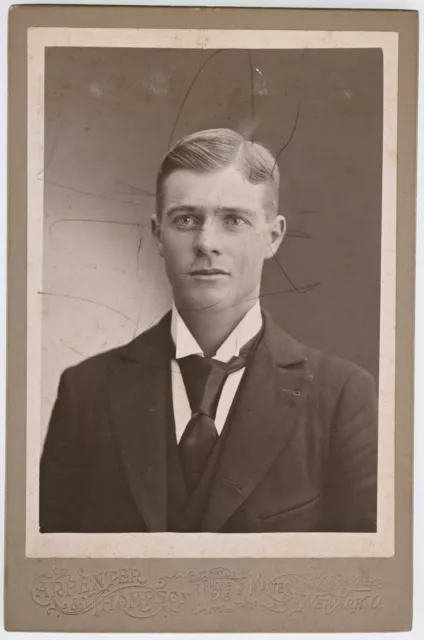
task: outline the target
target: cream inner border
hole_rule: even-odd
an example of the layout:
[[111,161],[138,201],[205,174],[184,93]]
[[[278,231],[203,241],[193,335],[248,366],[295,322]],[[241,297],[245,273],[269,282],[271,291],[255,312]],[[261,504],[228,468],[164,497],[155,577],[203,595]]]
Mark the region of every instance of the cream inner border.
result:
[[[28,151],[27,355],[26,557],[146,558],[151,557],[183,558],[350,557],[388,557],[394,554],[394,486],[395,362],[397,124],[398,52],[398,34],[389,32],[244,30],[28,28]],[[383,50],[384,66],[382,229],[380,344],[378,496],[378,528],[375,534],[331,533],[203,534],[152,533],[98,534],[40,534],[38,524],[40,435],[42,297],[37,294],[42,288],[43,254],[43,181],[38,178],[44,163],[44,61],[45,47],[73,47],[245,49],[289,49],[378,48]]]

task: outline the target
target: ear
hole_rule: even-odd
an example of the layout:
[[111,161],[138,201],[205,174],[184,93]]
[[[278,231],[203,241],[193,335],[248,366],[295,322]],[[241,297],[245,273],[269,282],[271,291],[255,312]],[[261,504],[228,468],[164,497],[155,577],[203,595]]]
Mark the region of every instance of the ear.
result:
[[276,215],[273,219],[269,220],[268,225],[268,243],[265,255],[265,259],[271,258],[275,255],[279,248],[284,238],[286,231],[286,219],[281,215]]
[[151,215],[151,227],[152,233],[156,241],[156,242],[158,249],[160,255],[163,256],[163,247],[161,237],[161,224],[156,214]]

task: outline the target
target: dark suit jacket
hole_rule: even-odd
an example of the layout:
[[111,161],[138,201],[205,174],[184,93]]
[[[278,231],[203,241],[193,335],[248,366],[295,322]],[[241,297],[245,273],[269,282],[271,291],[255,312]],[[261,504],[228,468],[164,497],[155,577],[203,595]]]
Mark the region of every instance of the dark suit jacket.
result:
[[[306,347],[287,335],[265,314],[264,334],[241,381],[200,526],[200,532],[227,532],[376,531],[377,428],[377,407],[375,384],[370,374],[351,363]],[[173,348],[170,336],[170,313],[156,325],[126,345],[91,358],[65,371],[62,375],[46,439],[40,467],[40,532],[106,532],[165,531],[167,527],[166,398],[170,383],[170,360]]]

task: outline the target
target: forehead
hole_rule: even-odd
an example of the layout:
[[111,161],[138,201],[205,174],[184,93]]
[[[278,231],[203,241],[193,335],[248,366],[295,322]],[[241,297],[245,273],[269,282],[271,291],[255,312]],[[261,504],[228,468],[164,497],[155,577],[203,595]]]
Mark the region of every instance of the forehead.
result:
[[244,177],[236,167],[231,166],[221,170],[201,173],[183,169],[172,172],[165,180],[163,193],[164,197],[163,201],[165,209],[179,205],[193,206],[204,209],[215,209],[221,207],[252,209],[256,210],[264,207],[264,195],[269,187],[265,184],[252,184]]

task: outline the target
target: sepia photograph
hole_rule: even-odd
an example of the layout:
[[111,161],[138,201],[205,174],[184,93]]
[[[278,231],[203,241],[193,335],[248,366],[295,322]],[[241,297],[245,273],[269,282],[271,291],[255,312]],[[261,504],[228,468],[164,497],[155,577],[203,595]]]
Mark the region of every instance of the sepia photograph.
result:
[[146,633],[169,632],[391,632],[411,630],[413,615],[414,305],[418,40],[418,14],[414,11],[135,7],[18,6],[9,11],[8,172],[8,318],[5,558],[5,628],[10,631]]
[[[322,534],[366,534],[374,553],[390,554],[393,508],[390,498],[391,355],[390,312],[395,282],[383,276],[391,269],[389,246],[395,241],[394,210],[387,201],[396,167],[384,157],[396,138],[388,128],[395,68],[384,71],[384,56],[396,56],[396,38],[391,34],[340,35],[292,34],[291,40],[257,34],[249,46],[244,33],[174,34],[170,29],[153,48],[145,31],[142,46],[107,46],[78,32],[84,46],[49,46],[47,35],[43,58],[44,82],[33,88],[43,91],[43,121],[30,111],[43,142],[42,165],[35,171],[34,200],[42,194],[29,236],[41,260],[28,292],[39,313],[39,326],[29,328],[28,354],[35,371],[28,384],[38,398],[39,432],[30,426],[28,487],[31,496],[28,543],[35,555],[53,547],[49,535],[60,534],[57,552],[73,549],[72,534],[133,534],[174,533],[186,552],[221,553],[226,544],[244,554],[263,548],[265,542],[254,534],[291,534]],[[224,535],[218,545],[189,534],[243,534],[245,542]],[[273,535],[266,552],[279,554],[280,537]],[[346,554],[365,540],[346,537]],[[326,548],[306,535],[304,544]],[[34,51],[43,34],[34,30]],[[328,554],[334,551],[334,540],[327,539]]]

